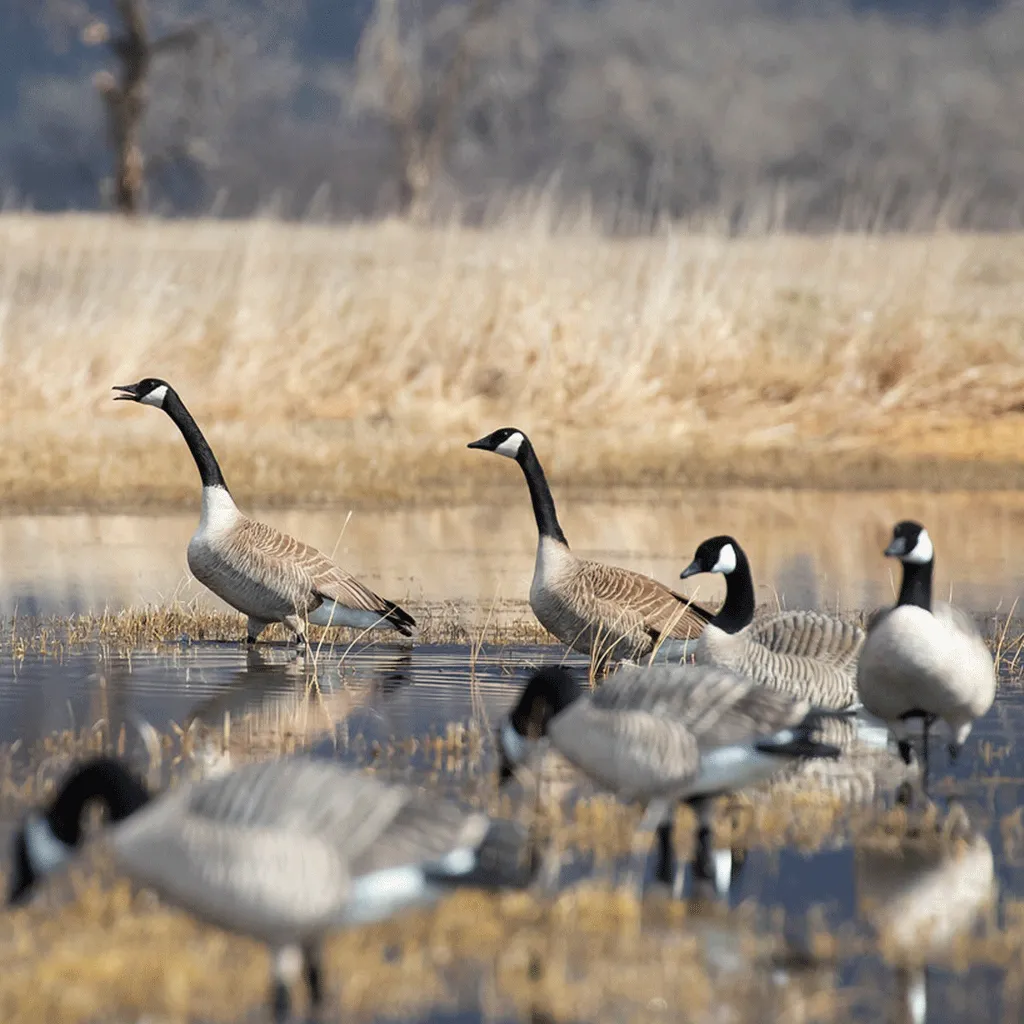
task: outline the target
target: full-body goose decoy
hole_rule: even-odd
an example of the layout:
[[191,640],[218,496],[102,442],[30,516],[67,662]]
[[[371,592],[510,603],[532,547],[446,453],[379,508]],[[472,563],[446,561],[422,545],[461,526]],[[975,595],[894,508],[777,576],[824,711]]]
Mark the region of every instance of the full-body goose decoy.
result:
[[411,637],[416,626],[414,619],[395,603],[380,597],[316,549],[243,514],[232,499],[215,456],[199,428],[174,389],[162,379],[146,378],[136,384],[116,387],[115,400],[130,400],[162,409],[178,426],[195,460],[202,481],[202,505],[200,523],[187,548],[188,565],[196,578],[218,596],[248,617],[247,640],[252,644],[270,623],[281,622],[295,634],[300,647],[305,646],[305,624],[390,629]]
[[863,630],[836,617],[813,611],[791,611],[763,617],[754,622],[755,593],[748,557],[735,539],[724,535],[707,539],[698,546],[693,561],[680,575],[685,579],[700,573],[721,573],[726,577],[726,601],[704,629],[694,651],[697,663],[719,665],[746,675],[765,686],[790,692],[821,707],[851,709],[857,706],[856,663],[865,635]]
[[494,452],[517,461],[526,476],[539,535],[534,574],[530,592],[530,606],[541,623],[554,636],[578,652],[594,656],[602,663],[625,659],[638,660],[654,653],[675,660],[687,652],[687,643],[695,640],[711,613],[653,579],[633,571],[579,558],[571,551],[558,521],[554,502],[542,468],[528,437],[519,429],[507,426],[469,444],[469,448]]
[[726,669],[687,664],[621,668],[594,691],[583,692],[576,677],[565,667],[544,667],[533,674],[499,732],[502,781],[512,777],[516,765],[527,759],[535,742],[545,736],[554,748],[598,785],[625,800],[646,804],[644,829],[657,831],[657,878],[674,885],[672,830],[674,805],[682,800],[694,807],[700,821],[696,865],[698,876],[714,881],[719,893],[728,887],[729,864],[711,853],[710,802],[713,797],[760,782],[797,758],[836,757],[839,749],[816,740],[814,732],[828,712],[812,711],[807,702],[761,686]]
[[326,934],[341,927],[381,920],[409,907],[428,905],[454,885],[526,884],[529,874],[518,867],[522,833],[512,822],[495,820],[407,787],[387,784],[323,759],[300,758],[250,763],[229,774],[183,785],[154,799],[119,760],[98,757],[72,770],[45,811],[31,811],[15,836],[9,903],[27,901],[37,881],[68,862],[82,839],[81,819],[86,806],[95,800],[106,807],[109,827],[104,831],[118,865],[130,877],[211,924],[267,942],[273,953],[272,1001],[275,1021],[284,1021],[290,1013],[290,987],[303,976],[315,1007],[323,1000],[321,945]]
[[926,529],[914,521],[902,521],[895,525],[891,541],[883,554],[900,559],[904,572],[896,606],[878,611],[872,616],[857,668],[857,685],[864,708],[889,724],[898,739],[900,752],[909,765],[912,752],[907,723],[915,718],[923,721],[923,749],[924,771],[927,776],[927,743],[930,726],[939,718],[949,727],[949,755],[954,758],[970,733],[975,719],[985,714],[994,702],[996,679],[994,661],[974,620],[960,609],[932,599],[934,547]]

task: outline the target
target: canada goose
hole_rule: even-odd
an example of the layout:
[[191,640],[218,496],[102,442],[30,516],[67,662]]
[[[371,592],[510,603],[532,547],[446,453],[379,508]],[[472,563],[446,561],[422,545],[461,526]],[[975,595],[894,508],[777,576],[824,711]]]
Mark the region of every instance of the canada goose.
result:
[[971,732],[974,719],[985,714],[994,702],[996,682],[994,661],[975,622],[967,614],[949,604],[931,600],[935,550],[925,527],[913,521],[901,521],[894,527],[892,539],[883,554],[900,559],[904,573],[896,606],[878,611],[871,617],[857,669],[857,684],[861,700],[868,711],[889,724],[898,739],[900,753],[909,765],[912,749],[906,724],[914,718],[923,721],[923,767],[926,780],[928,732],[935,719],[943,719],[950,732],[949,753],[953,759]]
[[697,876],[714,882],[719,893],[728,887],[728,865],[710,852],[711,834],[708,814],[711,798],[759,782],[798,758],[839,756],[838,748],[817,741],[812,734],[828,712],[812,711],[808,702],[760,686],[725,669],[689,664],[621,668],[594,691],[584,694],[575,676],[564,667],[547,667],[534,672],[498,733],[501,752],[500,778],[504,783],[530,754],[535,741],[546,736],[554,748],[595,782],[624,800],[646,803],[643,829],[657,831],[657,879],[673,885],[672,829],[674,805],[681,800],[691,804],[700,819],[696,865]]
[[534,574],[530,592],[530,605],[539,621],[555,637],[580,653],[597,656],[601,663],[625,659],[638,660],[657,650],[660,656],[677,659],[687,652],[687,641],[694,640],[711,614],[653,579],[636,572],[576,557],[571,551],[557,518],[554,502],[542,468],[528,437],[519,429],[507,426],[469,444],[468,448],[491,451],[517,461],[526,476],[539,535]]
[[251,763],[225,775],[182,785],[151,800],[146,788],[115,758],[98,758],[82,764],[67,777],[45,811],[31,811],[15,836],[9,903],[25,903],[38,880],[68,862],[83,839],[81,820],[85,807],[95,800],[104,806],[111,826],[105,832],[119,867],[131,878],[213,925],[267,942],[273,953],[272,1005],[275,1021],[284,1021],[290,1010],[289,988],[302,972],[314,1007],[322,1002],[321,942],[332,929],[385,919],[406,908],[432,903],[453,885],[525,884],[526,877],[518,868],[521,832],[515,824],[460,810],[455,804],[350,771],[331,761],[303,758]]
[[196,578],[218,596],[248,617],[247,640],[251,645],[270,623],[281,622],[294,633],[300,648],[305,646],[305,621],[322,626],[393,629],[406,636],[412,636],[416,623],[400,606],[378,596],[318,550],[243,514],[232,499],[212,449],[175,390],[163,380],[148,377],[133,385],[117,386],[115,400],[129,400],[163,409],[178,426],[195,460],[202,481],[202,506],[200,523],[187,548],[188,565]]
[[755,596],[749,560],[736,539],[723,535],[704,540],[697,548],[693,561],[681,574],[683,580],[700,573],[723,573],[726,581],[726,601],[703,630],[694,650],[697,663],[723,666],[746,675],[765,686],[790,692],[821,707],[854,709],[857,705],[856,658],[865,637],[863,630],[836,617],[813,611],[792,611],[763,617],[754,622]]

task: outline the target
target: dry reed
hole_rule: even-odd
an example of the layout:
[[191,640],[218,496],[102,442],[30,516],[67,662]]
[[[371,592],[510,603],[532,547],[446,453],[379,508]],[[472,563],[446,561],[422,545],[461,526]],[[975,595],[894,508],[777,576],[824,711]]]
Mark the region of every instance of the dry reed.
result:
[[1023,421],[1024,236],[868,236],[731,238],[674,232],[639,240],[607,240],[585,223],[552,230],[542,217],[520,216],[486,232],[385,222],[329,228],[262,221],[128,224],[104,217],[16,215],[0,217],[0,494],[7,507],[127,506],[195,501],[196,473],[175,429],[152,410],[111,404],[109,386],[156,374],[173,382],[208,433],[236,495],[249,502],[307,504],[341,499],[452,500],[508,480],[509,467],[464,450],[464,443],[501,424],[515,423],[530,432],[559,483],[602,486],[662,482],[1004,486],[1024,479],[1018,436]]

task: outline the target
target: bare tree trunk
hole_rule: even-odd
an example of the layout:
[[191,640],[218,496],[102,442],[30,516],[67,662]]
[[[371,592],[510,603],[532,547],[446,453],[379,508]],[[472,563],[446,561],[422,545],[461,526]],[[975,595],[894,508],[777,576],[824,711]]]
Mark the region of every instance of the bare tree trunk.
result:
[[493,16],[497,0],[470,0],[469,8],[453,53],[439,88],[434,122],[424,140],[417,140],[415,162],[405,166],[402,185],[408,190],[408,205],[402,209],[414,220],[424,219],[428,211],[429,190],[442,169],[452,138],[458,112],[472,67],[472,37],[476,28]]
[[120,80],[109,72],[100,72],[93,80],[106,105],[110,143],[114,153],[114,201],[116,210],[133,217],[141,212],[144,198],[146,164],[141,143],[141,132],[148,104],[148,81],[153,57],[158,53],[193,46],[202,31],[201,26],[190,26],[153,41],[146,20],[146,0],[113,0],[121,25],[121,34],[111,39],[106,25],[96,22],[85,35],[86,42],[106,42],[119,63]]

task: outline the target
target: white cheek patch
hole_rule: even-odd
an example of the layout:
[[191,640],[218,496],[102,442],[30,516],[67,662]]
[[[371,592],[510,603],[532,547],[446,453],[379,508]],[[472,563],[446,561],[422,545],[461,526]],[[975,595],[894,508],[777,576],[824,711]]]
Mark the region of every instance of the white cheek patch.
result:
[[734,571],[737,565],[737,558],[735,550],[732,544],[726,544],[721,549],[716,563],[710,572],[717,573],[728,574]]
[[502,748],[505,755],[510,762],[516,765],[521,764],[529,754],[530,742],[516,731],[508,719],[502,727],[500,735]]
[[46,875],[58,869],[70,860],[72,852],[68,846],[56,837],[46,819],[37,813],[33,813],[27,818],[24,829],[27,856],[32,869],[39,875]]
[[524,435],[517,431],[512,434],[494,449],[496,453],[513,459],[517,458],[519,451],[524,440]]
[[149,392],[147,395],[140,399],[140,403],[154,406],[158,408],[162,408],[163,402],[169,389],[166,385],[162,385]]
[[915,564],[926,564],[932,561],[934,557],[934,547],[926,530],[922,528],[914,547],[910,552],[902,557],[903,561]]

